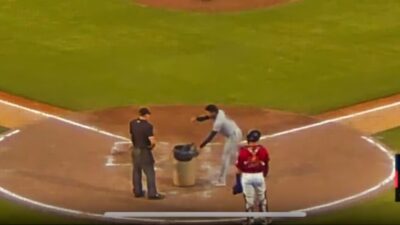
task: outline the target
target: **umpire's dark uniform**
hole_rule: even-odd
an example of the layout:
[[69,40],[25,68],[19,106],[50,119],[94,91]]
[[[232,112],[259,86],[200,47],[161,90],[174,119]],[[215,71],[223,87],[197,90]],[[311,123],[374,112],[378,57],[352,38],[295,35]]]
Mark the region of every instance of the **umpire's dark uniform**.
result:
[[145,118],[146,115],[150,115],[150,111],[146,108],[142,108],[139,112],[141,117],[130,122],[130,130],[133,146],[132,156],[133,160],[133,172],[132,179],[134,188],[133,192],[136,197],[144,197],[144,193],[142,185],[142,170],[145,174],[147,179],[147,184],[148,198],[153,199],[160,199],[162,196],[157,193],[155,177],[155,173],[154,166],[155,161],[152,152],[151,140],[148,138],[153,137],[153,127]]

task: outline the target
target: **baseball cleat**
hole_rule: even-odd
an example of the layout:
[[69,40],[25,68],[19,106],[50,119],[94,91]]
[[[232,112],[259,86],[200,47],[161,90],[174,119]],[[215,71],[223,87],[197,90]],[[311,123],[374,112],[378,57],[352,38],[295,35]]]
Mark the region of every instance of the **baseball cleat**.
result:
[[226,182],[222,181],[215,181],[214,180],[213,185],[218,187],[222,187],[226,186]]

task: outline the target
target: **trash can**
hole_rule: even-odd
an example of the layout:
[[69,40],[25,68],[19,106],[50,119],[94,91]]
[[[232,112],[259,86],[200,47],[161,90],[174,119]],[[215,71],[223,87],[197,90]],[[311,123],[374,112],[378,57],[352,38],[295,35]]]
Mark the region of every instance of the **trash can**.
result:
[[184,145],[176,145],[173,150],[174,158],[173,181],[174,186],[185,187],[194,186],[196,181],[197,162],[196,158],[199,154],[196,148],[193,144],[188,144]]

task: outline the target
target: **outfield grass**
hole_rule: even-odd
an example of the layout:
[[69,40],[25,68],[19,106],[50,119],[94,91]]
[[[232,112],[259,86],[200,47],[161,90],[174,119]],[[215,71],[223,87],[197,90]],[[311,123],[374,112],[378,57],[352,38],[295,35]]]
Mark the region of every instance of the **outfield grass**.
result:
[[400,2],[396,0],[361,0],[357,1],[341,0],[304,0],[288,5],[268,9],[237,13],[209,14],[167,11],[136,6],[131,0],[2,0],[0,6],[0,89],[52,104],[72,109],[82,110],[132,104],[183,103],[191,104],[213,102],[232,104],[249,104],[306,113],[315,113],[399,92],[400,50]]
[[[400,224],[400,203],[394,203],[394,190],[392,190],[382,194],[378,197],[368,201],[359,203],[352,207],[344,208],[334,212],[310,218],[300,222],[298,221],[292,222],[295,224]],[[391,147],[392,150],[400,153],[400,128],[397,128],[378,135],[384,143]]]

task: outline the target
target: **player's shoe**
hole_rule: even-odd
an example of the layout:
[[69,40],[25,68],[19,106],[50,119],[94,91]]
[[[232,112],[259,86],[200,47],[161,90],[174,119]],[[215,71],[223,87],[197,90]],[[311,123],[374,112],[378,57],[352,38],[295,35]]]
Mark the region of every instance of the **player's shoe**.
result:
[[226,186],[226,182],[225,181],[217,180],[218,181],[214,181],[213,184],[214,186],[218,187],[222,187]]
[[149,196],[148,199],[151,200],[161,200],[165,198],[165,195],[159,194],[157,194],[153,196]]

